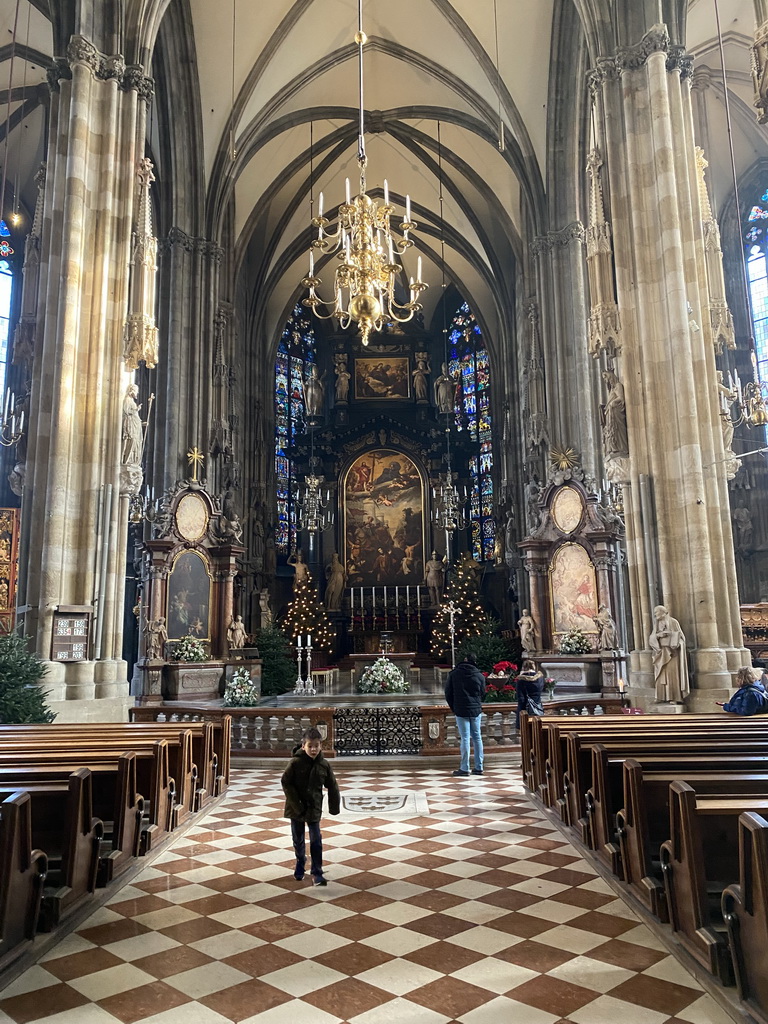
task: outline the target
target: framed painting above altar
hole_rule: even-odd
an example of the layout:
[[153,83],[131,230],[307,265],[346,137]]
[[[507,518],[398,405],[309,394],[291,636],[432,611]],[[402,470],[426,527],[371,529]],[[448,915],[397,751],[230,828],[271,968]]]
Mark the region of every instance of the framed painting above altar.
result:
[[398,400],[410,398],[409,361],[407,357],[371,358],[360,358],[355,360],[355,398],[369,400]]
[[594,565],[586,549],[578,543],[565,543],[556,550],[550,566],[550,591],[553,633],[558,634],[576,628],[586,633],[595,633],[596,629],[593,618],[598,612],[596,577]]
[[168,582],[166,615],[168,638],[172,640],[180,638],[190,633],[202,639],[210,639],[211,579],[208,564],[202,555],[195,551],[183,551],[176,557]]
[[373,449],[359,456],[349,465],[343,479],[343,524],[348,586],[417,585],[423,583],[425,539],[425,493],[423,476],[413,461],[404,453],[389,449]]

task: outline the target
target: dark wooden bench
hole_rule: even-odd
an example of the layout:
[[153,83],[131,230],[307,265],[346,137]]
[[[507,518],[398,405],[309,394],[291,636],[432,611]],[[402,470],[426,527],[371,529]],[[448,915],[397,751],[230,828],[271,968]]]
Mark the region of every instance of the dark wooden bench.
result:
[[[48,931],[59,924],[66,914],[73,911],[95,890],[104,830],[102,821],[92,815],[92,778],[89,769],[81,768],[72,773],[66,782],[31,783],[25,786],[31,805],[31,842],[34,847],[45,851],[48,863],[39,927],[40,931]],[[11,797],[18,790],[0,785],[0,801]]]
[[[110,754],[98,759],[94,754],[89,760],[89,768],[92,774],[92,798],[93,814],[104,822],[104,834],[100,851],[97,884],[105,885],[129,867],[140,852],[141,836],[144,802],[136,787],[136,756],[132,751],[116,756]],[[38,755],[39,761],[29,760],[15,753],[9,760],[7,755],[0,756],[0,784],[4,789],[17,788],[53,781],[66,782],[74,771],[81,766],[76,756],[73,763],[61,757]]]
[[24,792],[16,792],[6,798],[0,806],[0,970],[4,970],[22,955],[32,942],[36,934],[47,867],[47,858],[44,852],[31,846],[31,823],[32,809],[29,795]]
[[700,759],[689,760],[684,757],[667,765],[670,770],[657,771],[631,758],[623,763],[624,806],[616,813],[617,837],[621,852],[621,876],[645,906],[662,922],[669,920],[660,861],[661,844],[668,839],[670,814],[669,799],[670,785],[676,781],[686,781],[700,796],[733,795],[758,796],[768,795],[768,771],[749,773],[749,767],[766,767],[765,758],[753,759],[745,771],[738,761],[723,762],[723,770],[713,771],[703,766]]
[[686,782],[673,782],[670,787],[670,838],[660,846],[661,864],[671,925],[681,943],[693,957],[725,984],[733,984],[733,972],[725,925],[721,912],[722,893],[739,875],[739,816],[747,812],[765,813],[768,808],[768,797],[698,795]]
[[681,752],[711,757],[726,753],[743,756],[768,755],[768,736],[746,729],[722,729],[689,729],[682,735],[669,731],[628,736],[605,736],[597,737],[572,734],[567,737],[567,768],[562,777],[562,796],[556,806],[566,822],[587,842],[587,794],[594,784],[592,773],[594,765],[593,748],[598,745],[604,747],[610,757],[639,757],[656,754],[671,756]]
[[738,882],[728,886],[723,890],[721,908],[727,931],[738,994],[748,1010],[760,1024],[768,1024],[768,971],[765,966],[768,953],[768,819],[754,812],[745,812],[739,818],[739,867]]

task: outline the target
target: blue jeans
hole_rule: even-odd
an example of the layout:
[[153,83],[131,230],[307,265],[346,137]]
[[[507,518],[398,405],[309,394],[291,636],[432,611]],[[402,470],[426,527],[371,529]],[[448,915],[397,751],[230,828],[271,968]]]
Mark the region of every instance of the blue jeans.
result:
[[481,715],[471,718],[455,717],[460,738],[460,763],[459,770],[469,772],[469,758],[470,736],[471,736],[475,769],[483,770],[483,747],[480,727],[481,721]]
[[291,827],[293,844],[297,862],[303,868],[305,864],[306,855],[305,838],[305,824],[309,831],[310,841],[311,875],[315,877],[322,877],[323,873],[322,866],[322,858],[323,852],[322,839],[319,822],[306,822],[296,819],[291,819]]

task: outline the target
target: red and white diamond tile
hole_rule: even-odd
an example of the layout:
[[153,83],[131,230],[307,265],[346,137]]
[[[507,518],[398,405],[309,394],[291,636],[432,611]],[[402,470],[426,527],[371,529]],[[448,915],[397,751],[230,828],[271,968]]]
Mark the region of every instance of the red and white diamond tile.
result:
[[[455,1024],[727,1024],[731,1020],[525,797],[518,773],[507,766],[490,768],[483,777],[455,780],[448,769],[361,769],[338,761],[335,766],[343,792],[351,797],[340,816],[323,821],[327,889],[292,879],[293,859],[277,769],[237,770],[226,799],[0,995],[0,1021],[24,1024]],[[383,814],[378,807],[398,805],[401,810]]]

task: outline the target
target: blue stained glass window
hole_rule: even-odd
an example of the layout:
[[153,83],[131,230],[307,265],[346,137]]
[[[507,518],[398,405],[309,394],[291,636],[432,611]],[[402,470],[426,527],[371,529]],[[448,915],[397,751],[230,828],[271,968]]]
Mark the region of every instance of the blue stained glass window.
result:
[[292,498],[295,471],[291,454],[294,443],[305,430],[304,381],[309,364],[316,362],[316,342],[311,316],[301,304],[297,304],[283,331],[278,347],[275,363],[275,463],[277,506],[276,547],[278,552],[286,553],[296,546],[297,538],[296,516]]
[[4,219],[0,219],[0,237],[9,238],[10,236],[10,231]]
[[489,357],[485,347],[480,326],[467,303],[463,302],[454,314],[449,327],[449,373],[458,384],[454,412],[458,431],[466,431],[470,441],[476,443],[476,453],[468,460],[468,469],[472,484],[470,502],[472,549],[474,557],[479,560],[493,559],[496,525],[493,516],[494,496],[490,398],[491,381]]

